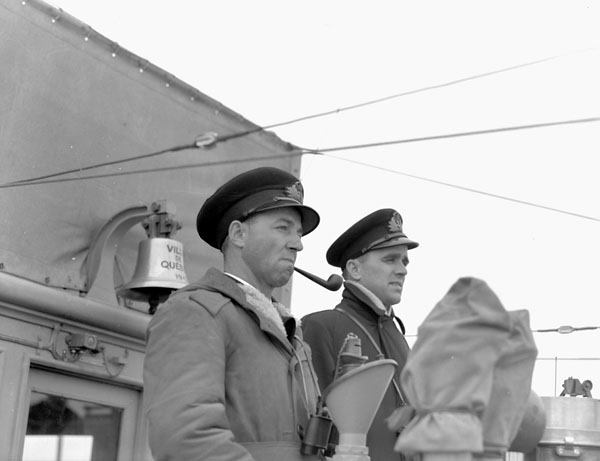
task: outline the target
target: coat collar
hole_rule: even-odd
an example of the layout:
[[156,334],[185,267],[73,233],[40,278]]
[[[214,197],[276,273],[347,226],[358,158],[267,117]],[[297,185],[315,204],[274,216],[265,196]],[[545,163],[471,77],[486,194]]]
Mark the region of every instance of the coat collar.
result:
[[405,334],[405,328],[403,323],[400,318],[395,315],[393,309],[390,309],[389,315],[385,313],[382,303],[376,304],[373,299],[375,295],[361,285],[347,280],[344,284],[344,290],[342,294],[343,302],[338,306],[342,306],[345,302],[359,315],[363,317],[368,318],[376,322],[385,317],[395,319],[399,326],[402,334]]
[[378,315],[390,315],[392,312],[391,306],[390,308],[386,308],[378,297],[372,292],[360,283],[348,279],[345,283],[345,287],[352,287],[352,292],[362,301],[370,307],[375,310]]
[[[242,284],[233,278],[214,268],[210,268],[199,283],[212,290],[219,292],[246,310],[251,312],[257,320],[260,328],[267,333],[277,338],[291,352],[291,346],[290,342],[293,338],[296,332],[297,327],[295,319],[291,315],[288,308],[274,299],[271,300],[271,306],[265,305],[270,301],[257,290],[249,285],[243,288]],[[279,313],[279,320],[275,317]]]
[[345,289],[343,295],[346,298],[346,290],[354,298],[369,308],[373,313],[379,317],[384,316],[389,316],[394,317],[394,313],[392,308],[389,309],[389,314],[386,313],[387,309],[379,299],[372,292],[362,285],[356,282],[349,280],[344,282]]

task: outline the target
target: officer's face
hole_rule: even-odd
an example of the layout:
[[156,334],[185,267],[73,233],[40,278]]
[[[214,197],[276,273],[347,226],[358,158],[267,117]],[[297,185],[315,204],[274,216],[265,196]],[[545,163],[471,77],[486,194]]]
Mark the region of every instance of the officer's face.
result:
[[407,272],[407,266],[409,262],[408,255],[408,249],[406,245],[400,245],[398,246],[369,251],[357,259],[357,271],[360,283],[376,295],[382,302],[387,307],[391,306],[400,302],[404,283]]
[[302,225],[300,213],[292,207],[288,207],[261,212],[244,222],[246,229],[242,257],[253,274],[259,284],[273,288],[285,285],[292,275],[297,254],[303,247],[301,242],[302,232]]

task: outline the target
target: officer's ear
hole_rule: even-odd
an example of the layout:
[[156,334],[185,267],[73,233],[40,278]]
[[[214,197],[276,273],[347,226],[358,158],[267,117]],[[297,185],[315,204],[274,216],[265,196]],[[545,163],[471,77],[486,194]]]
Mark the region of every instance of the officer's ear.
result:
[[347,274],[347,278],[351,280],[358,281],[361,279],[360,265],[360,261],[357,259],[350,259],[346,262],[345,269],[345,274]]
[[245,244],[245,240],[247,233],[247,225],[239,220],[233,220],[229,225],[228,231],[228,235],[230,243],[236,247],[243,248]]

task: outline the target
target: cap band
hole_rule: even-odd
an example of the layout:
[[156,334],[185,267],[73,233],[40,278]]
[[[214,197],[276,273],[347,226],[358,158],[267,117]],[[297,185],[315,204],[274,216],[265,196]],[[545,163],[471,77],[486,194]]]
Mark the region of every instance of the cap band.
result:
[[[374,249],[381,244],[389,242],[396,239],[407,238],[403,232],[395,235],[391,234],[376,240],[361,250],[361,255],[369,251]],[[406,242],[398,242],[398,245],[404,244]],[[391,246],[390,244],[385,246]]]
[[303,204],[304,191],[301,182],[290,172],[274,167],[260,167],[241,174],[229,180],[215,191],[204,203],[200,209],[196,218],[196,228],[201,238],[212,247],[221,249],[229,230],[230,223],[235,220],[243,220],[250,216],[260,212],[277,208],[290,207],[296,208],[301,214],[304,235],[308,234],[318,226],[320,218],[317,212],[311,208]]
[[401,215],[394,209],[389,208],[378,210],[364,217],[349,228],[333,242],[327,251],[326,256],[327,260],[330,264],[343,269],[348,260],[354,259],[371,251],[395,246],[406,245],[408,249],[418,247],[418,243],[409,239],[403,231],[403,223]]
[[255,214],[264,211],[276,208],[281,208],[286,206],[308,208],[294,197],[281,195],[281,188],[274,190],[263,190],[243,198],[236,203],[228,210],[223,215],[219,220],[217,227],[216,235],[218,239],[218,245],[221,246],[228,233],[230,223],[235,220],[243,221]]

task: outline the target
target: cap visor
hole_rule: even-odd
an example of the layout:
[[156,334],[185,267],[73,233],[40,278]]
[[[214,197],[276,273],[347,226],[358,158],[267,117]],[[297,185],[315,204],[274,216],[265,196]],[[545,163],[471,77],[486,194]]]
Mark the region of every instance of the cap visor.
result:
[[320,223],[320,216],[315,210],[305,205],[286,202],[280,202],[260,208],[257,213],[270,210],[290,207],[298,209],[299,213],[301,214],[303,233],[303,235],[306,235],[313,231]]
[[391,240],[375,246],[368,251],[386,248],[403,245],[407,245],[408,249],[412,249],[418,247],[419,243],[411,240],[407,238],[398,238]]

